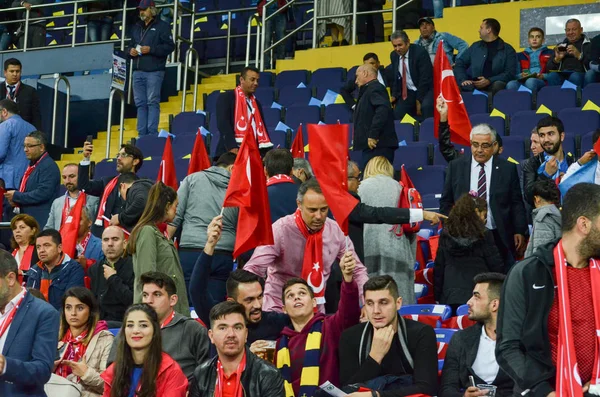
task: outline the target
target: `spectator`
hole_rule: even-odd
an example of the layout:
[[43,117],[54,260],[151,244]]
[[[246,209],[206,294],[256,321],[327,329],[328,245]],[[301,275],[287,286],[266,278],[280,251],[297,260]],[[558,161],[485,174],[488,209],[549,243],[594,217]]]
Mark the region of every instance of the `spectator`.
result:
[[[108,12],[106,13],[101,13],[89,15],[87,17],[87,22],[88,38],[89,42],[107,41],[110,40],[113,29],[113,24],[115,13],[113,12]],[[122,7],[122,2],[115,0],[99,0],[87,4],[87,12],[97,12],[118,9]]]
[[173,397],[187,397],[188,380],[176,362],[166,353],[162,351],[162,340],[160,328],[156,312],[147,304],[135,304],[130,306],[125,314],[124,321],[119,333],[125,336],[117,338],[117,361],[111,364],[101,376],[105,383],[103,396],[125,397],[136,394],[136,390],[142,390],[150,395]]
[[[282,218],[273,224],[274,245],[257,247],[249,262],[245,264],[244,269],[264,278],[268,271],[269,279],[265,287],[265,310],[281,312],[283,305],[281,299],[280,292],[284,284],[291,278],[303,276],[307,278],[313,275],[312,280],[315,290],[320,291],[317,295],[317,300],[319,311],[324,312],[324,297],[325,287],[335,261],[344,258],[347,251],[355,251],[352,243],[347,241],[338,224],[327,217],[329,208],[318,182],[313,178],[302,184],[299,189],[297,200],[298,209],[294,214]],[[360,290],[368,278],[366,270],[355,254],[352,255],[357,264],[355,271],[358,285]],[[323,248],[322,253],[316,250],[320,244]],[[321,283],[314,285],[319,278]],[[315,276],[313,270],[319,272]]]
[[64,196],[60,196],[53,201],[48,218],[47,222],[44,229],[51,229],[60,230],[66,219],[70,215],[72,210],[80,196],[83,195],[83,200],[85,200],[85,208],[87,209],[88,215],[93,216],[97,212],[99,198],[87,194],[81,191],[78,187],[78,164],[70,163],[64,166],[61,174],[63,183],[67,191]]
[[292,325],[283,329],[281,336],[277,343],[275,360],[285,382],[286,395],[314,395],[319,385],[327,381],[339,387],[340,382],[340,337],[343,331],[358,323],[360,315],[358,287],[354,279],[357,262],[348,250],[340,260],[343,278],[338,311],[334,315],[327,316],[322,313],[315,313],[317,302],[313,288],[303,279],[294,277],[287,280],[282,289],[282,300],[285,312],[289,315]]
[[313,177],[313,172],[311,167],[309,163],[306,159],[302,158],[294,158],[294,162],[292,172],[292,178],[296,184],[300,185],[304,182]]
[[452,209],[440,237],[438,250],[435,258],[434,279],[434,295],[437,302],[451,306],[454,313],[460,305],[467,303],[473,291],[473,277],[480,273],[493,272],[501,273],[504,267],[503,262],[496,247],[492,232],[485,227],[488,209],[485,199],[472,192],[472,194],[465,194],[458,200]]
[[[374,14],[358,15],[357,18],[357,34],[358,44],[375,43],[384,41],[384,22],[382,13],[372,13]],[[385,4],[385,0],[359,0],[357,3],[357,12],[376,11],[381,11]]]
[[[232,167],[235,161],[236,155],[232,153],[225,153],[218,160],[215,165],[201,172],[193,173],[185,178],[178,189],[178,196],[181,201],[175,219],[169,227],[169,234],[173,236],[177,228],[182,228],[179,254],[181,261],[185,279],[185,285],[189,285],[191,274],[197,259],[206,243],[207,228],[213,218],[220,214],[229,182]],[[216,247],[210,275],[209,291],[212,296],[219,301],[225,300],[225,283],[233,267],[233,253],[237,223],[237,208],[224,208],[223,213],[223,236]],[[197,200],[200,196],[203,200]]]
[[15,209],[14,212],[28,214],[34,217],[39,225],[45,225],[54,199],[58,196],[60,181],[60,172],[56,164],[46,151],[46,137],[42,132],[34,131],[27,136],[24,141],[24,150],[27,158],[30,162],[22,178],[19,189],[6,192],[4,196]]
[[410,0],[397,0],[397,4],[399,7],[396,12],[396,25],[397,29],[418,29],[418,21],[424,13],[422,2],[418,2]]
[[28,161],[23,149],[23,143],[26,137],[32,132],[36,131],[35,127],[21,118],[18,114],[19,110],[17,104],[9,99],[1,99],[0,104],[0,176],[5,182],[7,189],[17,189],[28,165]]
[[390,55],[392,83],[391,96],[391,103],[395,106],[394,111],[395,119],[402,120],[406,114],[421,120],[433,116],[433,68],[427,51],[419,45],[411,44],[408,35],[403,31],[397,31],[391,34],[391,41],[394,48]]
[[[365,247],[365,265],[370,277],[387,274],[394,279],[405,302],[411,304],[415,302],[414,287],[414,266],[416,259],[416,235],[412,234],[398,233],[390,230],[390,225],[364,225],[364,239],[367,243]],[[394,170],[392,164],[383,157],[374,157],[367,165],[365,169],[364,178],[358,189],[362,202],[367,205],[375,207],[398,207],[403,188],[393,177]]]
[[[118,184],[119,175],[112,177],[105,177],[95,180],[89,180],[90,170],[90,159],[93,152],[93,144],[85,141],[83,151],[83,160],[79,163],[78,178],[78,189],[82,190],[92,196],[100,197],[98,210],[92,231],[96,236],[101,236],[104,228],[108,227],[112,217],[120,212],[123,206],[123,200],[120,195],[120,190]],[[132,172],[137,173],[142,166],[143,162],[143,155],[140,149],[131,144],[123,144],[120,149],[116,157],[116,172],[120,174]]]
[[139,11],[140,19],[132,29],[129,55],[134,59],[133,66],[133,93],[137,111],[137,130],[140,137],[147,135],[157,135],[159,122],[161,90],[164,77],[167,57],[173,52],[175,46],[169,25],[156,17],[158,13],[153,0],[141,0],[137,7]]
[[19,214],[12,218],[10,225],[12,231],[11,246],[13,250],[12,254],[19,266],[19,271],[18,275],[22,276],[28,272],[31,267],[36,264],[39,260],[35,245],[36,237],[40,229],[36,220],[29,215],[23,214]]
[[549,179],[558,183],[566,172],[571,164],[575,162],[574,158],[566,154],[563,149],[562,143],[565,137],[564,125],[558,117],[548,116],[539,121],[536,128],[539,139],[544,152],[535,157],[526,160],[523,165],[523,175],[524,197],[529,204],[533,206],[533,186],[536,181],[540,179]]
[[540,141],[539,136],[537,133],[537,128],[533,128],[530,139],[530,145],[531,155],[535,157],[544,152],[544,150],[541,145]]
[[210,314],[211,329],[209,331],[209,336],[217,351],[217,356],[199,366],[194,373],[195,382],[190,387],[190,396],[199,397],[211,395],[220,396],[231,395],[236,396],[243,394],[250,396],[284,396],[284,384],[281,374],[270,364],[254,355],[246,346],[244,342],[248,336],[248,329],[246,323],[245,310],[243,306],[230,300],[218,304],[211,309]]
[[499,273],[482,273],[474,277],[473,282],[475,284],[472,295],[468,302],[469,310],[468,318],[478,323],[455,333],[450,342],[444,361],[439,397],[450,397],[475,396],[488,392],[473,386],[469,379],[470,375],[475,379],[475,385],[488,384],[496,386],[496,397],[513,396],[513,381],[498,365],[495,355],[497,321],[498,309],[500,305],[500,295],[505,276]]
[[[518,90],[522,84],[531,91],[536,92],[546,85],[546,76],[553,76],[548,74],[548,62],[554,55],[553,51],[544,46],[545,34],[542,28],[534,27],[529,30],[528,37],[529,47],[524,51],[517,54],[517,70],[516,79],[509,82],[506,88],[510,90]],[[557,83],[555,80],[553,83]]]
[[217,116],[217,126],[220,133],[220,137],[216,153],[219,156],[226,152],[231,152],[237,154],[240,145],[243,139],[245,131],[249,126],[253,129],[260,149],[267,149],[272,147],[264,121],[265,120],[261,104],[254,94],[258,88],[260,75],[258,69],[251,67],[245,67],[241,72],[238,86],[233,91],[226,91],[220,94],[217,100],[216,114]]
[[[458,37],[446,32],[436,32],[434,21],[428,17],[422,17],[418,22],[420,32],[420,36],[414,43],[426,49],[433,65],[440,40],[443,41],[443,48],[450,63],[454,65],[456,59],[458,58],[468,50],[469,46],[465,41]],[[458,51],[455,58],[454,51]]]
[[479,32],[481,40],[472,44],[466,52],[456,60],[454,71],[457,82],[463,91],[471,91],[475,90],[484,91],[492,95],[505,88],[507,84],[513,77],[517,67],[516,53],[512,46],[499,37],[501,25],[496,19],[486,17],[481,24]]
[[[332,40],[332,47],[349,45],[349,42],[353,40],[350,21],[350,17],[335,17],[333,18],[325,18],[320,21],[317,28],[317,37],[323,46],[324,37],[326,33],[326,29],[329,28]],[[321,2],[319,6],[317,15],[325,17],[342,14],[347,14],[352,12],[352,3],[348,0],[330,0]]]
[[534,183],[532,191],[535,209],[533,211],[533,227],[524,257],[526,258],[534,254],[538,248],[546,245],[557,240],[561,237],[561,214],[558,208],[560,204],[560,192],[554,181],[544,179],[540,179]]
[[565,26],[566,38],[554,48],[554,56],[547,62],[547,69],[551,71],[558,71],[558,73],[553,73],[548,77],[556,84],[561,84],[566,80],[580,87],[584,86],[585,73],[589,68],[591,57],[591,43],[587,36],[583,33],[583,28],[579,20],[574,18],[568,20]]
[[353,116],[354,132],[353,151],[362,151],[363,168],[372,157],[383,156],[392,164],[394,157],[394,152],[398,146],[397,138],[394,127],[394,116],[386,89],[377,79],[377,70],[368,65],[361,65],[356,72],[356,83],[360,90],[355,110]]
[[[18,38],[18,48],[21,49],[28,48],[26,49],[45,47],[46,43],[46,27],[47,21],[42,19],[31,21],[31,19],[44,17],[44,8],[32,8],[32,6],[43,4],[43,0],[29,0],[31,1],[14,0],[12,3],[12,8],[22,7],[29,11],[29,21],[21,23],[16,35]],[[28,34],[25,38],[25,23],[28,23]],[[20,16],[21,19],[25,19],[27,14],[24,10]]]
[[134,284],[134,302],[138,303],[143,300],[142,286],[140,276],[144,273],[151,271],[157,271],[165,274],[174,279],[179,296],[174,310],[187,317],[190,313],[186,289],[178,253],[172,241],[159,230],[158,224],[171,222],[175,216],[178,202],[177,193],[170,187],[165,185],[161,182],[157,182],[150,190],[147,205],[138,223],[131,233],[127,246],[127,252],[133,256],[133,266],[136,277]]
[[496,355],[499,365],[513,380],[517,390],[530,390],[531,396],[546,396],[589,395],[596,385],[590,386],[590,381],[599,377],[597,327],[600,311],[597,289],[600,284],[600,268],[597,264],[600,248],[600,185],[581,183],[572,187],[565,195],[562,208],[562,239],[539,248],[534,255],[518,263],[510,273],[504,285],[498,317]]
[[[285,6],[287,2],[284,0],[278,0],[267,6],[266,10],[267,14],[270,18],[265,22],[264,33],[265,34],[264,41],[265,48],[269,47],[279,41],[285,36],[288,17],[288,12],[290,8],[276,14],[277,10]],[[276,64],[275,60],[281,59],[285,59],[285,50],[286,42],[283,42],[272,50],[275,56],[273,64],[271,64],[271,51],[267,51],[264,55],[264,65],[265,69],[274,69]],[[259,17],[262,17],[263,8],[267,0],[260,0],[257,5],[257,10]]]
[[[42,126],[41,114],[39,97],[35,88],[21,82],[22,68],[22,64],[18,59],[12,58],[4,60],[4,73],[5,81],[0,84],[0,98],[5,98],[15,102],[18,106],[18,112],[12,114],[18,114],[21,118],[34,126],[36,130],[41,130]],[[45,46],[45,33],[44,35],[44,44]],[[29,15],[33,17],[33,13]]]
[[340,345],[345,347],[339,351],[341,385],[363,384],[380,396],[436,395],[437,385],[437,350],[435,332],[430,326],[398,316],[404,298],[400,296],[396,283],[390,275],[372,277],[365,285],[364,293],[365,307],[368,319],[367,323],[355,325],[342,333]]
[[101,262],[104,258],[102,250],[102,240],[91,233],[91,229],[92,222],[88,213],[87,208],[82,208],[79,228],[78,229],[77,242],[76,246],[77,260],[83,268],[85,270],[89,269],[89,267],[98,262]]
[[590,46],[590,62],[589,69],[585,75],[584,85],[597,82],[599,81],[600,71],[600,36],[596,35],[591,41]]
[[268,192],[272,223],[285,216],[293,214],[297,209],[296,200],[299,185],[295,184],[292,178],[293,158],[289,150],[285,149],[275,149],[268,152],[263,159],[264,167],[267,178],[267,191]]
[[[102,261],[98,262],[87,270],[91,280],[91,290],[94,294],[99,304],[100,312],[100,318],[109,322],[121,322],[126,310],[133,302],[133,288],[135,276],[133,270],[132,257],[125,255],[125,238],[123,230],[114,226],[110,226],[104,230],[102,237],[102,250],[105,257]],[[111,323],[111,328],[118,328],[113,326]]]
[[62,307],[62,298],[65,292],[72,287],[80,286],[84,287],[84,272],[79,263],[72,259],[67,255],[62,252],[62,241],[60,233],[52,228],[39,233],[36,238],[36,248],[40,260],[36,266],[31,267],[28,274],[27,287],[38,289],[44,296],[47,301],[59,311]]
[[139,220],[145,208],[149,191],[153,185],[153,181],[145,178],[139,179],[136,174],[132,172],[128,172],[120,175],[117,183],[119,187],[119,193],[122,200],[124,200],[124,205],[122,209],[119,213],[112,216],[110,225],[120,226],[131,232]]
[[[377,79],[385,88],[390,87],[388,74],[383,66],[381,66],[378,56],[374,53],[367,53],[363,58],[363,65],[371,66],[377,73]],[[341,87],[340,94],[343,98],[347,106],[353,111],[356,107],[357,101],[354,96],[354,92],[358,93],[358,86],[355,79],[348,79],[345,85]]]
[[[12,34],[15,29],[15,24],[6,23],[18,19],[15,12],[3,12],[0,16],[0,22],[6,22],[0,26],[0,51],[6,51],[10,47],[12,47]],[[4,0],[0,5],[1,9],[11,8],[12,0]]]
[[86,397],[101,396],[104,390],[104,381],[99,375],[106,370],[108,356],[114,337],[108,329],[106,322],[100,320],[98,303],[95,299],[91,291],[83,287],[74,287],[67,290],[62,299],[61,321],[58,339],[58,350],[57,354],[59,358],[54,372],[72,382],[81,386],[82,390],[82,396]]
[[4,329],[0,344],[0,396],[22,396],[45,397],[44,385],[50,378],[54,364],[56,342],[58,338],[59,320],[58,314],[54,308],[41,300],[35,298],[22,287],[18,280],[18,265],[8,252],[0,250],[0,288],[2,292],[0,299],[0,311]]
[[498,146],[496,132],[491,126],[484,124],[473,126],[470,136],[472,156],[462,156],[449,164],[446,175],[445,183],[440,203],[440,212],[447,215],[458,199],[470,191],[477,191],[477,196],[485,199],[488,205],[488,210],[486,227],[491,230],[498,249],[505,265],[506,272],[513,264],[518,252],[523,252],[525,248],[525,235],[527,228],[519,177],[515,165],[503,159],[492,155]]
[[[597,162],[597,155],[593,149],[583,154],[578,161],[572,163],[569,167],[566,174],[562,177],[561,181],[564,182],[583,166],[589,162],[593,160]],[[586,182],[600,184],[600,166],[597,165],[594,173],[594,177]],[[600,129],[596,129],[592,135],[593,144],[595,144],[600,137]]]

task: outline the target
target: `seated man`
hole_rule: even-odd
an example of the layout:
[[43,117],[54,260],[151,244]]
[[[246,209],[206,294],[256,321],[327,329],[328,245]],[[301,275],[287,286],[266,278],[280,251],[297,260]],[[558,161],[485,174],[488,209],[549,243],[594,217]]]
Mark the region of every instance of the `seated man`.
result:
[[552,80],[552,84],[559,85],[566,80],[580,87],[583,87],[586,75],[586,71],[589,69],[591,57],[591,43],[589,39],[583,32],[580,20],[572,18],[567,21],[565,25],[566,38],[554,48],[554,55],[548,62],[547,67],[549,71],[557,71],[549,76]]
[[546,80],[549,75],[547,66],[549,61],[554,55],[553,51],[547,48],[544,44],[545,34],[542,28],[534,27],[529,30],[528,37],[529,47],[524,51],[517,54],[517,70],[516,79],[509,82],[506,88],[512,90],[518,90],[522,84],[534,93],[546,85]]
[[209,331],[209,336],[217,351],[217,356],[210,360],[205,362],[194,371],[195,381],[190,383],[190,397],[196,397],[215,396],[219,397],[230,396],[284,396],[284,384],[280,373],[270,364],[251,353],[244,343],[248,335],[244,307],[235,302],[225,301],[213,307],[210,312],[211,329]]
[[399,295],[397,284],[390,275],[372,277],[365,285],[364,290],[365,309],[369,322],[357,325],[343,332],[339,345],[344,346],[339,353],[341,385],[361,384],[374,391],[377,396],[384,397],[405,396],[413,394],[435,395],[437,390],[437,377],[438,369],[436,336],[434,330],[430,326],[398,316],[398,311],[402,305],[402,299]]
[[469,309],[468,319],[479,322],[477,324],[455,333],[451,340],[445,357],[439,394],[440,397],[478,396],[482,390],[471,385],[469,377],[473,376],[476,384],[490,384],[497,387],[496,396],[511,396],[514,385],[512,380],[499,366],[495,358],[496,335],[496,323],[500,299],[500,295],[505,276],[499,273],[481,273],[474,278],[475,285],[471,299],[467,302]]
[[[428,52],[433,65],[435,59],[439,43],[443,40],[443,48],[449,61],[452,66],[455,62],[455,59],[459,58],[464,52],[468,50],[469,46],[465,41],[458,37],[446,32],[439,32],[435,29],[435,25],[433,19],[429,17],[423,17],[418,20],[420,34],[420,37],[413,43],[425,48]],[[458,51],[455,58],[454,51]]]

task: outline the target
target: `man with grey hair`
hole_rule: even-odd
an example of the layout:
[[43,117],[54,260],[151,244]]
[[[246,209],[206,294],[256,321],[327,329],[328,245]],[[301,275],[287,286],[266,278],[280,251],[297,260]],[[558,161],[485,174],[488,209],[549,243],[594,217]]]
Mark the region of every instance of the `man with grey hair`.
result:
[[[94,264],[100,262],[104,259],[104,255],[102,251],[102,240],[91,233],[92,219],[87,207],[82,207],[76,245],[76,259],[81,265],[86,270]],[[61,233],[64,239],[66,235]]]
[[303,158],[294,158],[293,166],[292,171],[292,178],[296,184],[301,184],[309,179],[313,177],[313,173],[312,168],[307,160]]
[[407,114],[420,120],[433,116],[433,67],[427,50],[419,45],[411,44],[408,35],[403,31],[397,31],[391,34],[391,40],[394,50],[390,53],[392,78],[391,101],[394,107],[394,113],[395,119],[400,120]]
[[572,83],[580,87],[584,86],[584,79],[590,67],[591,55],[591,42],[587,36],[583,33],[583,28],[579,20],[572,18],[567,21],[565,25],[566,38],[554,48],[554,57],[548,60],[546,70],[565,71],[571,72],[569,74],[557,73],[550,73],[547,79],[551,85],[558,85],[567,79]]
[[445,184],[440,202],[440,212],[445,215],[449,214],[455,202],[465,194],[469,194],[486,200],[488,208],[487,214],[486,227],[492,231],[497,246],[504,260],[506,272],[510,269],[517,257],[517,253],[525,249],[525,235],[527,226],[521,188],[516,166],[506,160],[493,155],[498,145],[496,131],[490,125],[481,124],[473,127],[470,135],[472,152],[470,156],[461,156],[449,163],[446,175]]

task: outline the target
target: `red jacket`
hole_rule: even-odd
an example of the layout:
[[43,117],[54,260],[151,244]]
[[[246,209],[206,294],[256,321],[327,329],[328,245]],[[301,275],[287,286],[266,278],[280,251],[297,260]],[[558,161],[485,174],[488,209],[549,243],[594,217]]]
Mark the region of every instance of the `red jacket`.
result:
[[[188,380],[177,363],[167,354],[163,352],[162,355],[162,359],[156,382],[156,396],[165,397],[186,397],[188,388]],[[103,397],[110,397],[113,377],[114,377],[114,362],[101,375],[101,377],[105,382]],[[128,394],[129,391],[124,391],[124,397]]]
[[[554,51],[546,48],[540,52],[539,57],[539,61],[541,70],[540,74],[548,73],[547,66],[548,61],[554,57]],[[530,65],[530,57],[527,52],[523,51],[524,52],[517,53],[517,59],[522,72],[524,70],[529,69]]]

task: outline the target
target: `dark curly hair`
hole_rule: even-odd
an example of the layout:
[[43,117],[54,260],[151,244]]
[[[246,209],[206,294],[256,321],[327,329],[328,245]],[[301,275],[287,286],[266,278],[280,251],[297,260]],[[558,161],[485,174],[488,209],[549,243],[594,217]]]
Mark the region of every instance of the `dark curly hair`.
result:
[[482,238],[486,230],[485,225],[477,215],[475,210],[483,211],[487,211],[487,203],[485,199],[472,196],[469,194],[464,194],[455,204],[449,215],[448,219],[445,223],[445,229],[448,234],[456,238]]

